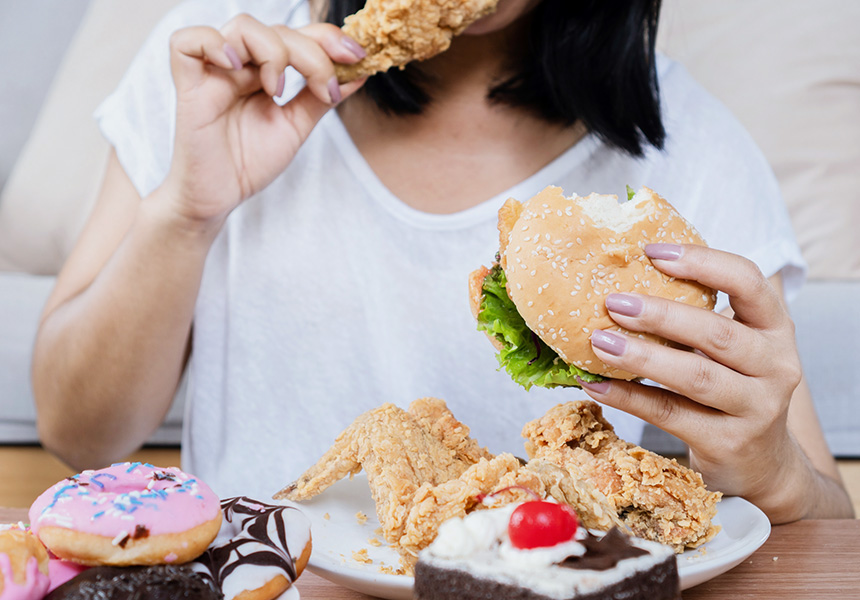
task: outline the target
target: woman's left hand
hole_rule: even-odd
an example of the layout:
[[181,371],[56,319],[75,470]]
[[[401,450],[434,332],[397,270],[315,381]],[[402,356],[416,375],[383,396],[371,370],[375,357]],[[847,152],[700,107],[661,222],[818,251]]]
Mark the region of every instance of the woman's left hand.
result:
[[597,356],[608,364],[660,383],[663,387],[617,380],[584,386],[595,400],[633,414],[680,438],[689,445],[692,467],[701,472],[709,486],[731,495],[741,495],[762,507],[774,521],[791,520],[804,516],[785,513],[792,510],[804,511],[789,495],[796,484],[802,485],[801,469],[808,469],[808,460],[788,429],[788,410],[792,395],[801,382],[802,372],[794,336],[794,327],[780,296],[754,263],[742,257],[696,245],[652,244],[645,251],[659,270],[676,278],[693,280],[728,293],[734,317],[655,297],[635,294],[611,294],[605,303],[613,319],[628,331],[653,333],[695,350],[691,352],[664,346],[616,332],[594,331],[590,339]]

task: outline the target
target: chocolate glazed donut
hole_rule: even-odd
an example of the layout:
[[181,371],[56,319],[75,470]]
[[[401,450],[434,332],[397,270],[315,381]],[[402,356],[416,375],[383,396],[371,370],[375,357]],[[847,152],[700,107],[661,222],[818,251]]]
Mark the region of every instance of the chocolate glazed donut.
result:
[[154,566],[119,567],[103,566],[90,568],[57,588],[45,597],[45,600],[91,600],[95,599],[110,600],[218,600],[222,597],[208,579],[185,566],[158,565]]
[[307,517],[295,507],[269,505],[244,497],[223,499],[221,503],[224,519],[221,531],[207,551],[190,564],[192,569],[210,579],[215,587],[221,590],[226,600],[268,600],[282,594],[300,575],[307,563],[311,548],[310,526]]

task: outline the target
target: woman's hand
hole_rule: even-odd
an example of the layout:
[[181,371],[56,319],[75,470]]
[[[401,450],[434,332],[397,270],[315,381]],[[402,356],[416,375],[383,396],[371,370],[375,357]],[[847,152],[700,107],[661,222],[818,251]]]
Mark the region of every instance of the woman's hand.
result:
[[751,261],[738,256],[695,245],[652,244],[645,249],[657,268],[672,277],[693,280],[728,293],[735,318],[668,300],[638,294],[611,294],[605,301],[613,320],[629,331],[653,333],[695,350],[691,352],[667,347],[614,332],[596,330],[590,337],[596,354],[606,363],[662,384],[663,388],[618,380],[584,386],[594,399],[639,417],[680,438],[690,446],[691,463],[711,487],[731,495],[740,495],[759,505],[775,521],[795,520],[806,515],[801,487],[808,484],[811,465],[788,429],[788,411],[792,396],[801,381],[802,373],[794,336],[794,326],[781,301],[780,295]]
[[[264,188],[287,167],[312,129],[325,112],[361,86],[363,80],[338,87],[333,62],[355,63],[365,54],[361,47],[331,24],[314,24],[296,31],[279,25],[269,27],[247,15],[238,15],[219,31],[208,27],[192,27],[177,31],[171,38],[171,67],[177,92],[177,108],[175,145],[171,168],[160,195],[173,214],[194,223],[220,225],[229,213],[243,200]],[[306,87],[284,107],[278,106],[273,99],[284,92],[284,69],[293,66],[307,81]]]

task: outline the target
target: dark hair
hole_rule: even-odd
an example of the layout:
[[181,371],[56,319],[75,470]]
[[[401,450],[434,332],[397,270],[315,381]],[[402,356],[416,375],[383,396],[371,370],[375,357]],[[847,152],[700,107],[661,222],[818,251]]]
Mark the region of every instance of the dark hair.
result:
[[[489,100],[526,109],[551,122],[570,125],[580,119],[588,129],[608,144],[635,156],[642,156],[644,142],[659,148],[663,147],[665,132],[661,117],[655,58],[655,43],[661,0],[543,0],[533,11],[527,40],[511,66],[512,75],[494,85],[488,92]],[[424,76],[414,64],[370,77],[363,89],[382,110],[394,114],[418,114],[431,99]],[[363,7],[367,0],[329,0],[327,21],[341,26],[344,18]]]

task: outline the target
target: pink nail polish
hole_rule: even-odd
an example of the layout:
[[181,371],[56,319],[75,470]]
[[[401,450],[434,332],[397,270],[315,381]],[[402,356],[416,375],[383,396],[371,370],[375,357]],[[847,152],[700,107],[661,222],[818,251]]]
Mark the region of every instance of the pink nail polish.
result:
[[649,244],[645,246],[645,253],[649,258],[664,260],[678,260],[683,254],[683,247],[675,244],[654,243],[656,244]]
[[367,54],[364,48],[354,40],[347,36],[342,36],[340,39],[342,45],[346,47],[349,52],[355,56],[358,60],[365,58]]
[[583,388],[596,393],[600,394],[604,394],[608,392],[610,385],[610,381],[606,380],[599,382],[587,382],[578,377],[577,376],[577,381],[581,386]]
[[235,49],[233,49],[228,43],[224,43],[223,49],[228,59],[235,70],[241,70],[243,65]]
[[336,77],[332,77],[328,83],[328,89],[331,99],[331,104],[337,104],[341,102],[342,96],[338,82]]
[[279,98],[283,95],[285,87],[285,73],[281,72],[277,85],[275,96]]
[[628,294],[619,294],[615,293],[607,296],[605,302],[605,306],[609,311],[625,316],[635,317],[640,315],[644,308],[644,303],[641,297]]
[[601,330],[594,330],[590,338],[593,346],[614,356],[619,356],[623,355],[626,348],[626,341],[623,336],[615,333]]

